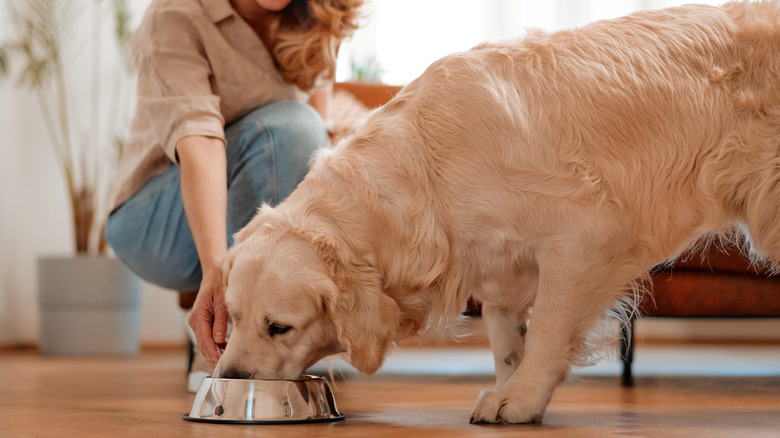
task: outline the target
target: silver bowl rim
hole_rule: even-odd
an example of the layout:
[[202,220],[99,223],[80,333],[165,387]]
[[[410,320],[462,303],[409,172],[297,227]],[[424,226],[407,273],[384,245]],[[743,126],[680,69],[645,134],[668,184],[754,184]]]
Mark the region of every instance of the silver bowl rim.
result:
[[[343,420],[347,417],[343,412],[335,411],[330,417],[326,418],[305,419],[295,420],[228,420],[194,417],[190,416],[188,412],[183,415],[183,420],[194,422],[220,424],[244,424],[267,425],[302,424],[323,423],[334,422]],[[303,375],[293,379],[243,379],[221,378],[210,376],[204,378],[204,383],[206,380],[215,381],[254,382],[297,382],[317,380],[323,380],[327,385],[327,378],[321,376],[307,375]]]
[[221,424],[239,424],[272,425],[301,424],[326,423],[344,420],[347,416],[343,413],[339,413],[338,417],[335,415],[327,418],[307,419],[283,421],[281,420],[225,420],[191,417],[187,413],[183,417],[184,420],[194,422]]
[[244,379],[228,378],[209,376],[205,377],[204,380],[219,381],[244,382],[295,382],[317,380],[324,380],[327,382],[327,377],[306,374],[297,378],[287,379]]

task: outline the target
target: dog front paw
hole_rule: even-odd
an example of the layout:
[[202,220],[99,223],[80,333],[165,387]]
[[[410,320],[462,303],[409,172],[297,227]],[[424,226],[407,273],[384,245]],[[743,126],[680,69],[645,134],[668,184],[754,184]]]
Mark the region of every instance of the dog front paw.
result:
[[482,424],[486,423],[491,424],[500,423],[502,419],[500,413],[503,408],[506,404],[506,399],[500,391],[486,389],[481,392],[477,400],[470,419],[470,424]]
[[522,424],[541,423],[543,411],[539,412],[532,407],[524,405],[523,400],[501,390],[483,390],[478,398],[470,419],[470,424]]

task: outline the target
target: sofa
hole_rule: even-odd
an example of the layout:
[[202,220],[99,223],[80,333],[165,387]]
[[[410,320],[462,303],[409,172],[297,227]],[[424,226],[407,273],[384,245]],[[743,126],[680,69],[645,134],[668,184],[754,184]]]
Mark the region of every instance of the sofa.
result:
[[[652,272],[652,293],[646,295],[640,306],[640,315],[644,318],[650,317],[663,318],[780,318],[780,276],[773,276],[768,268],[751,264],[744,252],[733,244],[719,245],[714,243],[703,250],[691,252],[678,259],[673,265],[657,269]],[[622,386],[633,386],[632,366],[634,345],[633,320],[621,329],[621,352],[623,363]]]

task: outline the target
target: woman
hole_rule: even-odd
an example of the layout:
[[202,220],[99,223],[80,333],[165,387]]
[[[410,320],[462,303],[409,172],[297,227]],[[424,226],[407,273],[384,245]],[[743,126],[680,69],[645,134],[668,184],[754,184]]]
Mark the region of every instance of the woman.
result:
[[[306,175],[312,151],[329,143],[323,122],[328,92],[320,88],[333,80],[338,45],[355,30],[361,0],[154,0],[132,41],[133,56],[138,68],[138,105],[120,166],[113,210],[107,222],[106,236],[117,256],[148,282],[179,291],[182,308],[193,307],[188,320],[198,346],[212,368],[220,357],[218,347],[225,344],[227,327],[221,265],[231,235],[248,222],[261,202],[277,203],[284,199]],[[300,101],[310,95],[310,106]]]

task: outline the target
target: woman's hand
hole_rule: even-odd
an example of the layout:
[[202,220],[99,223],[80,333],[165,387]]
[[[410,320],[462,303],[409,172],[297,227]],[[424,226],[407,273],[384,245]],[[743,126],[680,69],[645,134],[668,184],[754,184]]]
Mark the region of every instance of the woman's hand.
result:
[[213,268],[204,272],[203,278],[199,291],[188,320],[190,326],[195,334],[197,344],[201,352],[212,367],[216,366],[221,353],[220,349],[224,349],[226,344],[227,322],[227,316],[223,286],[222,272],[220,268]]

